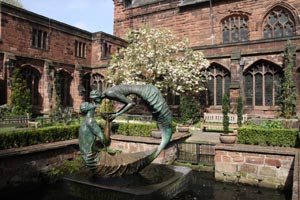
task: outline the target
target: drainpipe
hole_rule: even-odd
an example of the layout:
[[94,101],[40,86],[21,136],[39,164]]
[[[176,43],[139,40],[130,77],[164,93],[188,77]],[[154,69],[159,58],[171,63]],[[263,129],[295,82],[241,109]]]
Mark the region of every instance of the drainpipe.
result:
[[212,4],[212,0],[210,0],[210,10],[211,24],[211,35],[212,33],[211,37],[212,41],[212,45],[214,45],[215,41],[214,26],[214,18]]

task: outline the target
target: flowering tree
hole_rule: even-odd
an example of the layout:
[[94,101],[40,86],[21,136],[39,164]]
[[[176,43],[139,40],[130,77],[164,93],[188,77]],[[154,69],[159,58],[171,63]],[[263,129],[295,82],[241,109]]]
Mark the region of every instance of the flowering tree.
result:
[[184,40],[177,42],[176,38],[170,31],[163,29],[157,29],[141,28],[137,30],[132,30],[126,34],[126,38],[129,44],[127,48],[121,49],[117,54],[113,56],[108,69],[108,82],[114,85],[122,83],[125,84],[152,84],[157,87],[165,94],[170,90],[178,94],[183,93],[189,93],[196,94],[205,89],[205,84],[209,76],[209,72],[207,70],[209,63],[204,57],[202,53],[198,51],[193,51],[188,45],[188,41]]
[[12,5],[18,7],[23,8],[23,4],[18,0],[0,0],[0,2],[4,2]]

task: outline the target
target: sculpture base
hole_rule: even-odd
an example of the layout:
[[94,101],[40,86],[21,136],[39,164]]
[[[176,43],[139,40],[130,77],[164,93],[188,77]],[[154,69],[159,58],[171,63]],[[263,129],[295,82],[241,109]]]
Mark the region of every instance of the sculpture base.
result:
[[181,192],[188,188],[188,184],[190,181],[192,169],[180,166],[160,165],[151,164],[137,174],[120,177],[108,178],[110,177],[96,178],[87,175],[89,174],[83,171],[77,174],[68,176],[63,179],[66,183],[66,188],[69,194],[77,199],[82,199],[91,200],[98,199],[121,200],[128,199],[132,200],[141,199],[171,199]]

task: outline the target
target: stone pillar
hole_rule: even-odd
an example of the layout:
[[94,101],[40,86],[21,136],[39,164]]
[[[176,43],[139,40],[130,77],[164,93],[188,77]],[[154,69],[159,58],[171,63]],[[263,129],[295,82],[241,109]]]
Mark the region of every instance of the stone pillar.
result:
[[55,72],[54,65],[51,60],[45,60],[44,66],[44,70],[43,74],[45,74],[43,83],[44,81],[43,107],[43,113],[48,114],[50,114],[51,110],[53,105],[52,106],[53,99],[52,99],[54,91],[55,84],[54,81]]
[[16,67],[16,59],[14,55],[13,54],[5,53],[4,60],[4,66],[5,64],[4,70],[6,71],[4,71],[6,78],[6,92],[7,104],[10,104],[11,88],[13,81],[14,71]]
[[74,94],[72,94],[73,98],[73,105],[74,111],[79,112],[79,108],[81,103],[83,102],[84,96],[84,88],[82,84],[83,73],[83,69],[81,65],[80,64],[76,64],[75,66],[74,77]]
[[232,52],[231,59],[231,63],[230,68],[231,74],[230,93],[229,102],[230,100],[230,107],[229,112],[232,113],[237,113],[237,100],[240,93],[240,61],[241,57],[240,52],[239,50],[235,50]]

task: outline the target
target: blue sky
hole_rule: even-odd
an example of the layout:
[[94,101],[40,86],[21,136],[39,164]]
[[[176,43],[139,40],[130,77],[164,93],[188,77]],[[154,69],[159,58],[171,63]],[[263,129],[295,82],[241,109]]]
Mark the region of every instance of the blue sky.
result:
[[113,33],[113,13],[114,15],[113,6],[113,0],[20,0],[26,10],[42,15],[73,26],[92,32],[102,31],[111,34]]

